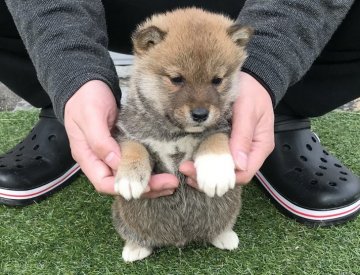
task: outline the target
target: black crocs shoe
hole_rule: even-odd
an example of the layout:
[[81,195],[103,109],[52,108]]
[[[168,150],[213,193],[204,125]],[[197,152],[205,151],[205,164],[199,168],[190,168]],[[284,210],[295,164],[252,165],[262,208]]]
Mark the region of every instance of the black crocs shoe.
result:
[[292,117],[277,116],[275,127],[275,149],[269,156],[256,176],[274,203],[286,215],[308,225],[328,226],[343,223],[356,217],[360,211],[360,179],[355,175],[337,159],[326,151],[322,146],[318,137],[310,129],[310,123],[308,119],[296,119]]
[[79,165],[72,159],[68,139],[64,127],[56,118],[52,108],[42,109],[39,116],[39,120],[26,138],[7,153],[0,156],[0,203],[12,206],[24,206],[40,200],[48,196],[73,181],[80,169]]

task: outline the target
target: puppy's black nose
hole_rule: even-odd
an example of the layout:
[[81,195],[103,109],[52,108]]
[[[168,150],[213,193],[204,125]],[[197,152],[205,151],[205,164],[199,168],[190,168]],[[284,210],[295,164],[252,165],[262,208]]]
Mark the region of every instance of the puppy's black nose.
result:
[[191,113],[192,119],[196,122],[202,122],[206,120],[208,118],[209,112],[206,108],[196,108],[191,111]]

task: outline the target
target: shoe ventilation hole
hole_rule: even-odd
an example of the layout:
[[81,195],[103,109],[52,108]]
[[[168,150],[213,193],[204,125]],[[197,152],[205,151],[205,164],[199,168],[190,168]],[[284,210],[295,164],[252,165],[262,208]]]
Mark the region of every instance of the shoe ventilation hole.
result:
[[300,158],[301,160],[306,162],[307,160],[308,159],[304,156],[300,156]]
[[7,154],[12,154],[13,152],[14,151],[11,151],[7,152]]
[[340,174],[344,175],[348,175],[348,173],[343,171],[340,171]]
[[54,135],[50,135],[48,138],[49,141],[52,141],[56,139],[56,136]]
[[319,182],[318,181],[314,179],[310,181],[310,184],[315,185]]
[[323,170],[327,170],[327,167],[322,165],[320,165],[319,168]]
[[327,160],[324,158],[320,158],[320,159],[323,163],[327,163]]
[[40,146],[39,145],[35,145],[33,148],[33,150],[38,150]]
[[302,168],[298,167],[294,168],[294,170],[298,172],[302,172]]
[[347,181],[347,178],[343,177],[339,177],[340,180],[343,181]]
[[311,138],[314,143],[317,143],[317,139],[316,138],[312,136]]
[[16,167],[21,169],[21,168],[25,167],[21,165],[16,165]]
[[337,183],[335,182],[329,182],[328,184],[333,187],[337,186]]
[[15,162],[20,162],[22,160],[20,159],[15,159]]
[[323,176],[324,174],[320,172],[316,172],[315,175],[319,176]]
[[19,151],[22,151],[24,148],[24,146],[23,146],[19,148]]
[[37,135],[35,135],[37,134],[33,135],[31,139],[34,140],[35,140]]
[[312,151],[312,146],[310,144],[306,144],[306,148],[310,151]]
[[42,156],[36,156],[35,159],[37,160],[41,160],[42,158]]
[[339,164],[335,163],[334,166],[340,168],[341,168],[343,167]]
[[282,150],[285,151],[290,151],[291,150],[291,146],[287,144],[285,144],[282,146]]
[[5,165],[0,165],[0,168],[5,168],[7,166]]
[[24,154],[17,154],[16,157],[19,157],[23,155]]
[[330,154],[325,150],[323,150],[323,153],[328,156]]
[[0,159],[3,159],[5,157],[0,157]]

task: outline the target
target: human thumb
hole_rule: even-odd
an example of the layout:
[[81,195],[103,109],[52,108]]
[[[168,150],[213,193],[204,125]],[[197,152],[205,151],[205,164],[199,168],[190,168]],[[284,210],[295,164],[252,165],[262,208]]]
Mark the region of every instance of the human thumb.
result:
[[120,160],[120,149],[119,145],[111,135],[110,131],[106,122],[102,122],[101,120],[97,120],[92,123],[91,127],[87,127],[83,128],[84,134],[89,146],[97,157],[102,160],[113,170],[117,170]]
[[233,107],[233,111],[232,130],[230,140],[230,149],[237,169],[244,171],[247,171],[248,167],[248,155],[250,152],[252,145],[253,135],[256,124],[253,119],[242,110],[239,102],[235,102]]

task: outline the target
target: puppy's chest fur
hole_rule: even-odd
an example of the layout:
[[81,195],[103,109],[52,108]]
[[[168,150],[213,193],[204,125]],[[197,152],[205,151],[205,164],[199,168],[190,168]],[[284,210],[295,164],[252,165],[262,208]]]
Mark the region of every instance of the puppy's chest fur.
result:
[[176,173],[178,165],[182,162],[191,159],[195,148],[197,148],[201,140],[201,137],[195,137],[191,135],[186,135],[188,136],[179,137],[173,140],[158,140],[151,137],[141,140],[142,144],[147,147],[153,159],[154,163],[154,172],[163,172]]

